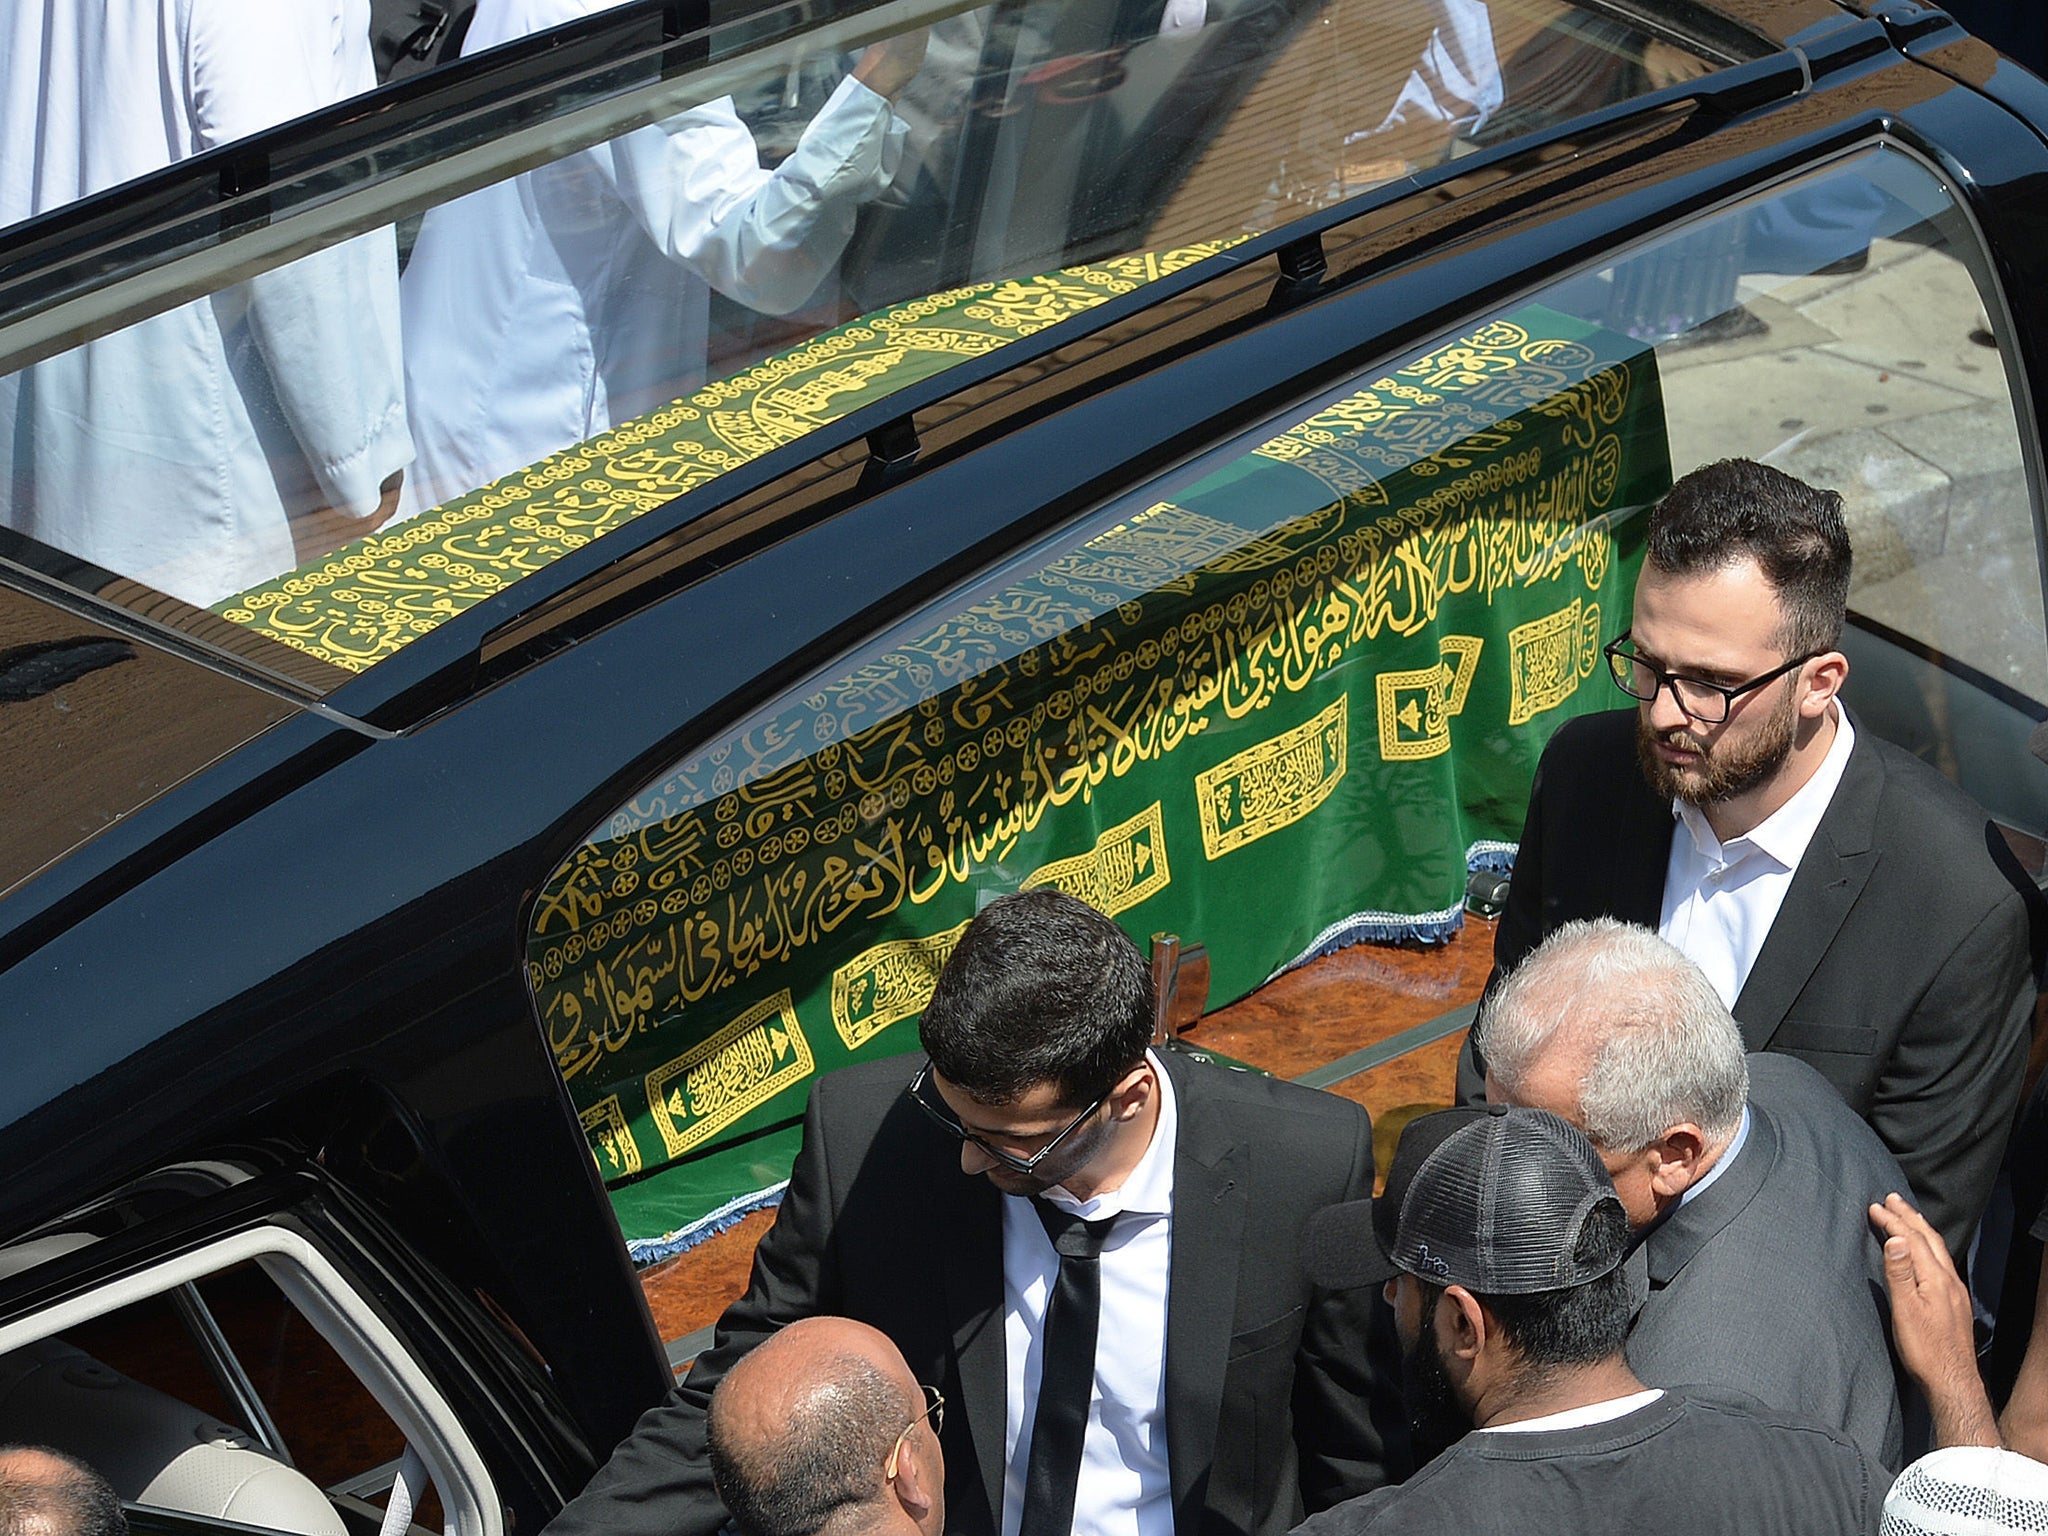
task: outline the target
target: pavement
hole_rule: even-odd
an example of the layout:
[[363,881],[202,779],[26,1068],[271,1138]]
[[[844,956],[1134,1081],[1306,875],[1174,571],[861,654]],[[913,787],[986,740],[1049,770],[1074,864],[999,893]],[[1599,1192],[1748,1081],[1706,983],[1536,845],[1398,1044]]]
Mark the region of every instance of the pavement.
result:
[[1880,239],[1861,272],[1814,276],[1747,275],[1737,296],[1764,327],[1760,334],[1659,349],[1675,473],[1737,453],[1758,458],[1844,495],[1856,557],[1851,606],[2039,699],[2048,701],[2048,643],[2031,504],[2013,404],[2001,352],[1983,339],[1979,293],[1963,263],[1943,248]]

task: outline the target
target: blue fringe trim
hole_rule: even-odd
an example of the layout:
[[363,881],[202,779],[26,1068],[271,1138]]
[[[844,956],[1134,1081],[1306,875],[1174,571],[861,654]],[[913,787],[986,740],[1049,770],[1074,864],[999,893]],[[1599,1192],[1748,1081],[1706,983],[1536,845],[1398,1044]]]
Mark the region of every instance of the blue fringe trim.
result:
[[627,1240],[628,1254],[635,1266],[643,1268],[689,1250],[734,1225],[753,1211],[778,1205],[788,1185],[787,1179],[765,1189],[737,1197],[697,1220],[659,1238]]
[[[1355,913],[1327,927],[1313,939],[1301,954],[1277,968],[1268,980],[1348,946],[1363,942],[1440,944],[1448,942],[1463,926],[1465,911],[1462,899],[1443,910],[1414,914],[1400,914],[1374,910]],[[1465,860],[1468,873],[1479,870],[1502,873],[1511,873],[1518,844],[1483,839],[1468,846]]]
[[1468,847],[1466,858],[1468,873],[1483,870],[1498,873],[1512,873],[1518,848],[1516,843],[1493,840],[1481,840]]

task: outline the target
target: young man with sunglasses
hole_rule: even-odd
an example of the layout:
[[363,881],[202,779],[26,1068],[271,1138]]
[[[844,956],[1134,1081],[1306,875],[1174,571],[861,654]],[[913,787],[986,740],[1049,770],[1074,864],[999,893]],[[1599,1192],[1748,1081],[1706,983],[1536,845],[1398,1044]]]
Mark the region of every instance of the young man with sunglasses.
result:
[[1318,1291],[1300,1269],[1300,1241],[1315,1211],[1373,1189],[1370,1120],[1355,1103],[1179,1052],[1150,1050],[1155,998],[1146,960],[1113,920],[1060,891],[1037,890],[996,899],[967,928],[942,972],[920,1025],[925,1052],[852,1066],[815,1082],[791,1182],[743,1297],[720,1320],[717,1343],[550,1528],[557,1536],[710,1536],[724,1520],[704,1470],[704,1406],[722,1376],[778,1329],[800,1318],[837,1313],[876,1326],[896,1344],[918,1379],[944,1392],[947,1528],[957,1536],[1279,1536],[1306,1514],[1385,1483],[1406,1465],[1391,1319],[1372,1293]]
[[[1748,460],[1728,460],[1687,474],[1652,511],[1631,628],[1606,648],[1612,680],[1634,707],[1568,721],[1551,741],[1539,767],[1495,952],[1496,980],[1563,922],[1605,915],[1655,928],[1704,970],[1740,1024],[1748,1049],[1791,1053],[1818,1068],[1896,1154],[1922,1207],[1956,1253],[1966,1249],[1991,1190],[2020,1089],[2034,999],[2025,880],[1981,808],[1932,768],[1858,727],[1839,699],[1850,668],[1841,648],[1852,557],[1840,497]],[[1485,1070],[1470,1043],[1460,1073],[1461,1097],[1477,1098]]]

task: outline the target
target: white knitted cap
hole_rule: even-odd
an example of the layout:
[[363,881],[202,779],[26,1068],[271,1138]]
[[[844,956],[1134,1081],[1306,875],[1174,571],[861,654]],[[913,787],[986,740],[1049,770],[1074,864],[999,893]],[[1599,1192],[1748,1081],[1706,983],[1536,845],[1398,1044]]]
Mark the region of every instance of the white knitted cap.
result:
[[2000,1536],[2004,1533],[2048,1533],[2048,1466],[2012,1451],[1989,1447],[1952,1447],[1932,1452],[1909,1465],[1896,1480],[1884,1504],[1880,1536]]

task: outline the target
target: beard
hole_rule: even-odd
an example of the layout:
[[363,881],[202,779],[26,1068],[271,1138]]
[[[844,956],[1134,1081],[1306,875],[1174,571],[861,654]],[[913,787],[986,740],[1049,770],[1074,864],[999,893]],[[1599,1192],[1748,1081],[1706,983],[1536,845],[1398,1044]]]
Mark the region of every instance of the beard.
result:
[[1441,1356],[1432,1307],[1425,1308],[1417,1340],[1402,1353],[1402,1394],[1412,1435],[1415,1464],[1420,1467],[1462,1438],[1472,1428],[1469,1416],[1457,1399],[1454,1388]]
[[[1798,706],[1792,688],[1785,688],[1780,704],[1759,724],[1751,739],[1712,747],[1684,728],[1662,733],[1654,730],[1642,712],[1638,710],[1636,736],[1639,763],[1647,780],[1663,799],[1681,800],[1696,806],[1730,801],[1751,792],[1769,780],[1789,758],[1795,739]],[[1659,759],[1654,748],[1659,744],[1698,754],[1698,760],[1689,767],[1676,767]]]

